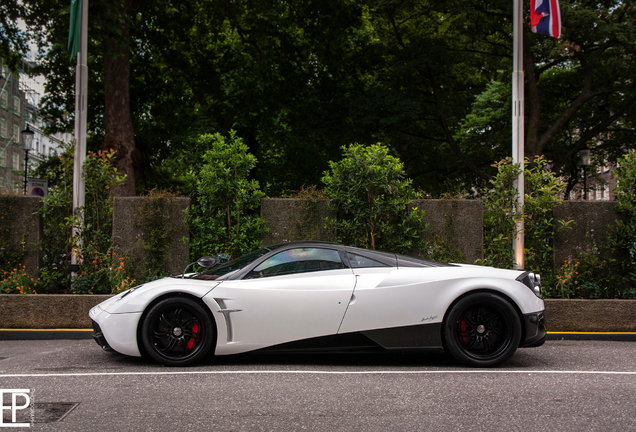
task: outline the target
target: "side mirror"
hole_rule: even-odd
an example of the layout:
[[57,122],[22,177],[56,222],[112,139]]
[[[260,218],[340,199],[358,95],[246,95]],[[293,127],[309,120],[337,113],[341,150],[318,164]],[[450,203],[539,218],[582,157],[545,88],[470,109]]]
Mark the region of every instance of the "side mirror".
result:
[[202,267],[207,268],[208,268],[215,266],[218,262],[219,264],[219,259],[218,259],[214,257],[207,256],[203,256],[197,260],[197,264]]
[[216,257],[205,256],[200,258],[195,262],[193,262],[187,265],[184,270],[182,274],[182,280],[185,276],[185,273],[189,267],[190,267],[195,264],[195,263],[204,268],[208,268],[213,267],[220,261]]

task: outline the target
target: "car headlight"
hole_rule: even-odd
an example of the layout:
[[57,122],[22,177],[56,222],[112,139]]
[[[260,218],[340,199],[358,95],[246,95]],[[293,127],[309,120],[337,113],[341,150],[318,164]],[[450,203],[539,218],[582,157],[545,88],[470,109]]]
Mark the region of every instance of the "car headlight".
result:
[[535,295],[539,298],[543,299],[543,295],[541,287],[541,279],[540,275],[533,272],[526,272],[515,279],[522,283],[532,290]]

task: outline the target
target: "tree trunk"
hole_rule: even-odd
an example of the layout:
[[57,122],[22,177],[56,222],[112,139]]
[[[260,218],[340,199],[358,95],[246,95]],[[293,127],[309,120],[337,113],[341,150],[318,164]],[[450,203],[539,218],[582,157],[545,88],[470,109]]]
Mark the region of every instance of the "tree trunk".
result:
[[134,133],[130,108],[130,50],[129,46],[130,30],[130,23],[129,19],[132,6],[132,0],[124,0],[121,6],[122,19],[119,24],[121,33],[117,39],[108,41],[111,48],[104,56],[104,78],[105,100],[104,121],[105,135],[101,150],[108,150],[113,149],[116,153],[116,160],[115,165],[119,173],[126,176],[125,182],[114,191],[114,196],[135,196],[135,185],[134,170],[135,162],[139,159],[134,140]]

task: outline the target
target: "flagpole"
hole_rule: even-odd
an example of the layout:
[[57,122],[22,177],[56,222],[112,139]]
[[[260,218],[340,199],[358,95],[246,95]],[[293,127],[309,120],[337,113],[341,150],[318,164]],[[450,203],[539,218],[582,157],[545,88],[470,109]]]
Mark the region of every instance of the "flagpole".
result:
[[[88,16],[88,0],[82,0],[81,13],[80,51],[77,56],[76,74],[75,123],[75,145],[74,162],[73,185],[73,212],[74,216],[78,216],[83,223],[83,218],[82,209],[85,203],[85,180],[82,171],[83,165],[86,158],[87,103],[87,81],[88,77],[87,60],[87,36]],[[82,246],[81,240],[78,240],[77,247],[73,249],[71,261],[73,271],[79,270],[78,266],[80,262],[79,252]],[[81,232],[81,227],[74,223],[73,234],[74,238],[77,238]]]
[[513,96],[512,113],[512,156],[514,164],[519,164],[521,171],[515,182],[515,187],[517,194],[516,217],[517,215],[516,234],[513,243],[514,258],[513,265],[514,269],[524,269],[524,222],[523,217],[524,193],[524,92],[523,51],[523,0],[513,0],[513,64],[512,87]]

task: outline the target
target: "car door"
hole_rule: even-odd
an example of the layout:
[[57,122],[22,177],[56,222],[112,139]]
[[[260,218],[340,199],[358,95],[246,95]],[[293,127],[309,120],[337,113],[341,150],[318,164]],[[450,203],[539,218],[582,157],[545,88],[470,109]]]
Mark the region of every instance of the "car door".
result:
[[345,265],[338,250],[325,247],[298,247],[279,252],[258,265],[242,279],[225,281],[208,294],[220,308],[213,311],[218,322],[225,323],[227,330],[226,336],[220,333],[217,348],[217,355],[243,352],[288,342],[337,333],[355,286],[355,277],[352,270]]

